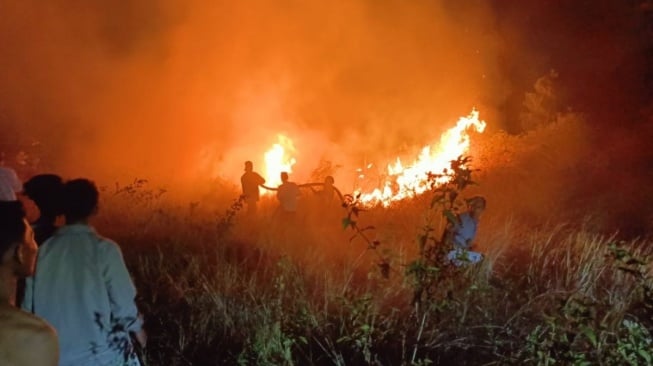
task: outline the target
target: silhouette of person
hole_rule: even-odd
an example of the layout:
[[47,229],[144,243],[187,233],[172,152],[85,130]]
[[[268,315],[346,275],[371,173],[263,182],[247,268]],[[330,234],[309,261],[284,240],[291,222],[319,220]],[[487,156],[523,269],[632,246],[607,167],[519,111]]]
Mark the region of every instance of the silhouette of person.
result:
[[334,185],[335,182],[333,176],[327,176],[324,181],[322,190],[315,192],[317,195],[320,202],[322,206],[327,207],[332,207],[336,193]]
[[13,201],[17,200],[16,194],[22,190],[22,184],[17,175],[15,171],[11,168],[4,166],[4,154],[0,159],[0,201]]
[[453,249],[447,254],[447,258],[457,266],[460,266],[469,263],[478,263],[484,258],[481,253],[471,251],[474,239],[477,233],[480,218],[486,207],[486,201],[484,197],[476,196],[466,200],[469,210],[457,216],[457,224],[449,223],[445,232],[445,241],[453,246]]
[[255,215],[257,211],[257,204],[259,200],[259,186],[265,183],[265,179],[257,173],[253,171],[253,163],[250,161],[245,161],[245,173],[241,177],[242,194],[247,205],[247,213],[251,216]]
[[94,183],[86,179],[77,179],[64,183],[62,210],[67,223],[40,247],[34,280],[28,279],[23,307],[51,323],[58,333],[61,353],[60,365],[140,365],[128,333],[133,333],[140,344],[145,347],[146,338],[135,302],[136,292],[118,245],[114,242],[99,235],[88,222],[97,213],[99,193]]
[[[39,210],[40,215],[31,225],[34,235],[35,240],[38,246],[42,244],[53,235],[57,228],[55,224],[57,218],[61,213],[60,203],[63,186],[63,182],[60,176],[52,174],[41,174],[30,178],[23,186],[23,194],[29,198],[35,203]],[[17,304],[21,304],[24,298],[25,282],[25,278],[19,278],[17,284],[16,300]]]
[[299,187],[296,183],[289,181],[289,176],[287,172],[281,172],[280,176],[282,183],[277,190],[277,198],[280,204],[281,213],[283,218],[289,218],[294,217],[297,210],[298,201],[300,194]]
[[61,213],[61,197],[63,189],[63,181],[60,176],[52,174],[40,174],[29,179],[23,186],[23,194],[29,198],[35,203],[39,210],[39,217],[31,224],[34,231],[36,241],[39,246],[45,242],[49,237],[51,237],[57,228],[55,224],[57,218]]
[[25,219],[25,214],[20,201],[0,202],[0,318],[2,322],[0,329],[0,365],[30,366],[57,366],[59,357],[58,342],[55,330],[43,320],[15,307],[12,299],[15,293],[15,279],[33,275],[38,251],[33,235],[33,231]]

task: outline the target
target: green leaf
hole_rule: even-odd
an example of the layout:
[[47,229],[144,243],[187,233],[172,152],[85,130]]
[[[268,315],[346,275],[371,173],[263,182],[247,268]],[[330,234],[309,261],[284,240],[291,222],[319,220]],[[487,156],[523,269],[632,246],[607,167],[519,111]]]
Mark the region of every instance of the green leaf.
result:
[[582,328],[581,326],[581,331],[588,339],[594,347],[597,347],[598,343],[596,334],[593,329],[587,326],[583,326]]
[[640,349],[636,351],[640,356],[646,360],[647,364],[651,364],[652,360],[652,357],[650,353],[643,349]]
[[346,229],[351,225],[352,221],[350,217],[346,217],[342,219],[342,225],[343,229]]
[[447,219],[449,222],[455,225],[459,225],[458,218],[453,213],[451,210],[445,210],[444,209],[443,214]]

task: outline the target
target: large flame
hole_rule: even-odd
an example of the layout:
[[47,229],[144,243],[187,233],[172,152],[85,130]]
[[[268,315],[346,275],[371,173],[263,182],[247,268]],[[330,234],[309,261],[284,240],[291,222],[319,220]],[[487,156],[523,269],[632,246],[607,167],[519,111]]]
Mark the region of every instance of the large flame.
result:
[[264,155],[265,167],[264,177],[266,181],[266,185],[272,187],[276,187],[281,184],[280,173],[284,171],[290,173],[292,172],[292,168],[296,161],[295,156],[296,150],[291,139],[284,135],[280,134],[277,137],[278,142],[273,145]]
[[[467,131],[472,127],[478,132],[483,132],[487,124],[478,118],[479,114],[478,110],[473,110],[468,116],[459,118],[456,126],[446,131],[441,137],[439,143],[424,147],[416,160],[408,164],[403,163],[399,157],[393,163],[388,165],[382,181],[381,188],[377,188],[370,192],[359,191],[361,200],[364,204],[371,205],[381,204],[387,207],[393,202],[421,194],[429,189],[428,178],[428,173],[441,173],[443,169],[448,168],[451,161],[466,153],[470,145],[470,137]],[[363,169],[359,169],[359,179],[366,179]]]
[[[372,174],[374,166],[370,163],[364,168],[357,169],[358,188],[356,193],[360,193],[360,199],[363,204],[372,206],[380,204],[387,207],[394,202],[421,194],[429,189],[428,173],[441,173],[444,169],[449,167],[451,161],[466,153],[470,145],[470,138],[468,131],[471,127],[478,132],[483,132],[486,126],[485,122],[479,119],[479,114],[478,110],[473,110],[468,116],[460,118],[455,126],[443,133],[438,143],[423,147],[417,159],[410,163],[404,163],[400,158],[396,158],[392,163],[387,165],[386,171],[381,173],[380,178],[374,186],[379,188],[366,188],[371,175],[375,175],[378,180],[379,174]],[[265,153],[265,173],[266,185],[276,187],[281,183],[279,175],[283,171],[292,172],[292,167],[295,163],[296,151],[292,142],[289,138],[283,135],[278,135],[278,143]]]

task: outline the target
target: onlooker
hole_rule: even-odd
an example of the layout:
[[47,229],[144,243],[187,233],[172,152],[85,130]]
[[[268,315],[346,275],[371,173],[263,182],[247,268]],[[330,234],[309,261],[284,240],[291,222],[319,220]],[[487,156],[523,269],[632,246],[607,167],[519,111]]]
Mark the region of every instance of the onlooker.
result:
[[[50,174],[41,174],[33,177],[23,184],[23,194],[29,198],[35,203],[39,210],[39,216],[31,225],[34,232],[34,237],[37,244],[39,246],[52,236],[57,229],[56,222],[57,217],[61,214],[61,197],[63,186],[63,182],[60,176]],[[16,303],[21,304],[24,298],[25,288],[25,278],[19,278],[17,284],[16,299]]]
[[33,366],[56,366],[58,362],[58,356],[57,336],[53,328],[44,321],[33,315],[16,308],[13,303],[16,279],[33,274],[37,255],[37,247],[34,241],[32,229],[24,218],[24,212],[20,201],[0,202],[0,318],[2,322],[0,329],[0,365]]
[[24,188],[23,193],[35,203],[39,210],[40,215],[32,224],[36,241],[39,246],[55,233],[56,228],[57,230],[56,221],[57,217],[61,215],[61,197],[63,189],[63,181],[60,176],[52,174],[41,174],[33,177],[24,183]]
[[242,194],[243,194],[247,207],[247,213],[252,216],[256,214],[257,208],[257,203],[259,200],[259,186],[265,183],[265,179],[257,173],[253,171],[253,163],[250,161],[245,161],[245,173],[241,177]]
[[16,193],[22,191],[22,184],[18,177],[16,173],[13,169],[3,166],[4,162],[0,160],[0,201],[13,201],[17,200]]
[[458,222],[455,224],[450,223],[447,228],[445,234],[445,239],[449,244],[453,245],[453,250],[446,255],[448,259],[458,266],[468,263],[478,263],[484,258],[481,253],[471,251],[474,239],[476,235],[480,217],[486,207],[486,199],[480,196],[476,196],[467,200],[468,210],[457,216]]
[[282,183],[278,188],[277,193],[277,198],[280,203],[281,212],[283,216],[288,217],[294,216],[297,210],[297,206],[300,193],[298,185],[296,183],[289,181],[289,176],[287,172],[281,172],[280,176]]
[[128,333],[133,332],[141,345],[145,345],[146,338],[135,302],[136,292],[124,262],[121,251],[116,243],[99,235],[89,224],[89,219],[97,212],[99,193],[93,182],[85,179],[76,179],[66,183],[63,188],[63,211],[67,223],[41,246],[34,280],[28,279],[26,289],[24,307],[50,322],[58,332],[61,355],[60,366],[105,365],[139,365]]

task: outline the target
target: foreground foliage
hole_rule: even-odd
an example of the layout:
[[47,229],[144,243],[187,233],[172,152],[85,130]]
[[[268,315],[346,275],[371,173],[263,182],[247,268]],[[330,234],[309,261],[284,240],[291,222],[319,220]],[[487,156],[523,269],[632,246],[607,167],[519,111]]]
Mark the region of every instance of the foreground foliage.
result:
[[[651,364],[652,299],[650,241],[619,242],[615,237],[598,235],[581,226],[563,225],[522,228],[483,228],[486,259],[479,265],[444,271],[426,260],[424,248],[435,243],[431,238],[442,226],[442,211],[433,210],[432,201],[418,199],[392,210],[373,209],[356,215],[357,227],[368,228],[367,220],[375,224],[377,229],[365,231],[365,245],[342,230],[341,211],[308,217],[289,232],[280,229],[271,207],[263,205],[261,220],[250,222],[243,219],[236,201],[227,212],[197,204],[186,207],[170,205],[158,195],[143,193],[148,189],[140,182],[140,186],[109,192],[100,229],[120,242],[140,293],[139,300],[150,336],[147,352],[150,365],[338,365],[361,364],[376,365],[479,364],[532,365],[572,364],[577,365]],[[425,274],[416,270],[438,272],[438,276]],[[415,218],[423,219],[421,230]],[[419,291],[428,288],[428,297]]]

